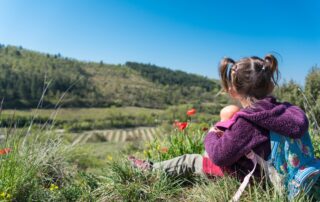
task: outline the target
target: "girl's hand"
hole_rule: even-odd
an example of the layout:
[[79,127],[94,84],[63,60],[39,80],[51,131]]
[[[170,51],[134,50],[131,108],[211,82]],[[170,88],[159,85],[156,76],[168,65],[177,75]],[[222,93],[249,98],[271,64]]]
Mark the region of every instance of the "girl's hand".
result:
[[217,127],[213,126],[209,129],[209,132],[213,132],[219,137],[221,137],[223,135],[223,131],[219,130]]

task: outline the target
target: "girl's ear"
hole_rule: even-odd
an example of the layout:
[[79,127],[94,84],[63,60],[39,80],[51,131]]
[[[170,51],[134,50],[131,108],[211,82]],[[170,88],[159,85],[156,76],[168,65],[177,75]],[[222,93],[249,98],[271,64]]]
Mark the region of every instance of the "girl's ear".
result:
[[235,98],[237,94],[234,88],[233,87],[229,87],[228,90],[229,95],[234,98]]

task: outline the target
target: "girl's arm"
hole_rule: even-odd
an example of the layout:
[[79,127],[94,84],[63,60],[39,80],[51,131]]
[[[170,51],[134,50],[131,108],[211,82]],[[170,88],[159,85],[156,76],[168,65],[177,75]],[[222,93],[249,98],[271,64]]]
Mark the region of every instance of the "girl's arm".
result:
[[213,130],[208,133],[204,141],[205,149],[208,155],[212,162],[219,166],[228,166],[233,164],[240,158],[246,154],[251,150],[260,144],[266,141],[269,141],[268,135],[268,131],[261,128],[257,128],[243,118],[238,118],[237,120],[231,128],[226,130],[221,137]]

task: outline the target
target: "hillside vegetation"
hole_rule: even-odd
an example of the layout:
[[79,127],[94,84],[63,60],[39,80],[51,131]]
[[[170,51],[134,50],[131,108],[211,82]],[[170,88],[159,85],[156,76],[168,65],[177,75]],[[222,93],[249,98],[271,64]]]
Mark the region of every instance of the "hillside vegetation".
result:
[[[161,68],[153,65],[128,62],[124,65],[116,65],[100,63],[79,61],[79,60],[63,57],[59,54],[53,55],[27,50],[21,47],[0,45],[0,95],[4,100],[4,108],[32,108],[37,107],[39,101],[44,91],[46,93],[41,107],[51,108],[58,104],[61,97],[63,97],[63,107],[89,107],[132,106],[154,108],[165,108],[170,105],[198,102],[205,102],[212,101],[214,93],[218,92],[219,88],[217,82],[202,76],[187,73],[180,71],[175,71],[165,68]],[[62,95],[67,91],[66,97]]]

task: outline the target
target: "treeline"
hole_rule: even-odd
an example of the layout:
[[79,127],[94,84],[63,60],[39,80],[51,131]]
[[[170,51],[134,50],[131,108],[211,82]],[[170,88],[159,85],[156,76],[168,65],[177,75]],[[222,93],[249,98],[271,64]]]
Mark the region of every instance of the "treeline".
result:
[[[42,108],[54,108],[56,104],[60,104],[65,107],[94,107],[125,106],[134,106],[154,108],[165,108],[170,105],[198,102],[203,102],[212,101],[213,96],[219,89],[218,84],[213,80],[200,76],[158,67],[154,65],[146,65],[137,63],[127,62],[126,65],[118,65],[106,64],[102,61],[99,63],[78,61],[74,59],[63,57],[59,54],[45,54],[14,46],[6,46],[0,44],[0,98],[4,100],[4,108],[36,108],[43,94],[44,96],[40,103]],[[61,103],[59,100],[63,98]]]

